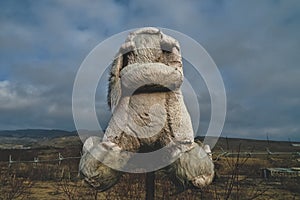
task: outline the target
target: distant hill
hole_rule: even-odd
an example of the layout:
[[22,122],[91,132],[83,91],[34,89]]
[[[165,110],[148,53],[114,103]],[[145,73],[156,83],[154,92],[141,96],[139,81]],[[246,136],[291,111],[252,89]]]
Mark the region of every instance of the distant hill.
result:
[[[49,147],[62,148],[68,146],[76,146],[81,148],[82,144],[85,140],[87,138],[92,136],[103,137],[103,132],[96,131],[80,130],[80,138],[76,131],[70,131],[54,129],[50,130],[44,129],[24,129],[22,130],[4,130],[0,131],[0,149],[17,149],[32,148]],[[300,148],[300,142],[274,141],[270,141],[250,139],[234,138],[227,138],[221,137],[215,142],[217,142],[212,148],[213,152],[232,151],[239,151],[239,150],[248,152],[257,151],[261,151],[265,152],[268,148],[272,152],[299,152]],[[199,137],[199,136],[194,139],[203,141],[205,137]]]
[[[238,150],[250,152],[255,151],[266,151],[268,147],[268,149],[274,152],[275,151],[287,152],[292,151],[290,152],[299,151],[299,147],[297,147],[297,144],[300,144],[299,142],[295,142],[281,141],[272,141],[252,139],[238,138],[232,138],[220,137],[217,142],[213,150],[214,151],[221,151],[222,149],[225,151],[238,151]],[[194,139],[197,140],[203,141],[204,137],[200,137],[198,136]]]
[[[96,131],[80,130],[80,138],[78,136],[77,131],[70,131],[55,129],[24,129],[22,130],[0,130],[0,150],[2,145],[9,146],[17,145],[30,146],[64,146],[68,145],[81,144],[80,139],[83,141],[90,136],[94,136],[103,137],[103,132]],[[234,138],[227,138],[221,137],[217,140],[217,144],[213,147],[213,151],[221,151],[222,149],[226,151],[231,150],[238,151],[239,147],[243,151],[266,151],[267,148],[273,151],[299,151],[300,146],[300,142],[274,141],[270,141],[250,139]],[[194,139],[198,139],[202,142],[204,138],[199,136]]]
[[58,137],[75,136],[77,135],[77,131],[54,130],[56,129],[49,130],[45,129],[24,129],[22,130],[4,130],[0,131],[0,137],[5,137],[24,138],[34,138],[38,139],[43,138],[54,138]]
[[55,129],[24,129],[20,130],[0,130],[0,149],[21,149],[29,147],[31,148],[34,147],[48,146],[59,147],[69,145],[76,145],[74,144],[81,145],[81,139],[83,142],[87,138],[92,136],[103,137],[103,131],[98,131],[80,130],[80,139],[77,131],[70,131]]

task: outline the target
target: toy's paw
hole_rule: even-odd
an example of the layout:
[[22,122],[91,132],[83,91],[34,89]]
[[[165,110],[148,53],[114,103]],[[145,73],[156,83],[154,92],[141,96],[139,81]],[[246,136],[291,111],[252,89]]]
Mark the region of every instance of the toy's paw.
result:
[[108,189],[116,184],[122,173],[119,170],[128,162],[129,156],[121,151],[121,148],[117,145],[111,142],[101,142],[95,138],[89,138],[85,143],[83,149],[84,153],[80,161],[79,168],[81,175],[83,175],[86,182],[92,186],[102,191]]
[[192,181],[192,183],[195,187],[202,188],[208,185],[213,181],[214,175],[215,174],[211,174],[209,175],[203,175],[195,177]]
[[206,145],[205,149],[203,146],[193,142],[193,148],[188,151],[182,153],[180,157],[173,163],[167,168],[167,173],[171,174],[171,178],[174,182],[177,187],[185,189],[194,186],[200,188],[202,188],[208,185],[212,182],[214,175],[214,165],[211,158],[209,154],[211,150]]
[[79,166],[81,175],[83,175],[84,179],[88,184],[101,191],[107,190],[115,184],[116,184],[119,179],[121,175],[121,173],[105,165],[98,160],[93,157],[89,152],[86,152],[81,159],[80,164]]

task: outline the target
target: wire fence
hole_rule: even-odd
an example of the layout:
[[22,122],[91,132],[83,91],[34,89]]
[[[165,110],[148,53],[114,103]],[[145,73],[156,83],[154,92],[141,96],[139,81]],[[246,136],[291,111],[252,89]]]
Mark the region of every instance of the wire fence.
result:
[[[220,148],[221,151],[217,152],[213,152],[213,162],[216,163],[222,158],[231,157],[248,157],[247,159],[251,157],[263,156],[264,155],[268,156],[268,158],[282,155],[287,156],[285,159],[291,159],[297,161],[295,162],[300,162],[300,152],[273,152],[268,149],[267,147],[265,151],[250,151],[234,152],[224,151],[224,149]],[[17,165],[23,163],[28,164],[32,163],[34,168],[38,167],[38,163],[45,164],[58,164],[59,167],[63,161],[70,160],[77,160],[81,159],[82,155],[82,153],[78,156],[65,157],[60,153],[58,153],[58,157],[53,159],[39,159],[38,157],[34,157],[33,160],[14,160],[12,156],[13,155],[9,155],[8,164],[9,169],[10,167],[11,169],[12,165]],[[70,171],[66,172],[64,168],[61,168],[61,172],[59,177],[64,177],[65,172],[68,175],[66,175],[71,181],[71,178],[75,180],[75,179],[80,178],[80,171],[79,167],[72,165],[72,169],[74,166],[75,168]],[[4,163],[8,163],[7,162],[4,161]]]
[[[219,151],[214,151],[213,154],[214,162],[216,162],[221,158],[229,157],[246,156],[252,157],[264,155],[273,157],[283,155],[292,156],[295,158],[300,158],[300,152],[295,151],[287,152],[273,152],[267,148],[263,151],[226,151],[223,149],[221,147]],[[129,191],[135,195],[140,194],[135,191],[142,191],[150,187],[148,186],[142,187],[147,180],[147,176],[139,177],[126,174],[128,175],[123,184],[119,185],[115,190],[109,190],[114,192],[117,191]],[[39,163],[45,164],[46,163],[56,163],[62,166],[61,163],[68,160],[79,160],[82,156],[82,152],[79,156],[63,157],[62,153],[58,153],[58,157],[51,159],[39,159],[38,157],[34,157],[33,160],[14,160],[12,156],[13,155],[9,155],[8,162],[9,167],[15,164],[26,163],[38,164]],[[151,186],[156,188],[157,191],[159,187],[160,191],[156,192],[156,196],[161,193],[165,196],[170,196],[170,189],[172,186],[170,182],[165,182],[165,177],[163,180],[160,176],[156,176],[159,181],[156,180],[155,184],[160,186]],[[63,177],[70,181],[81,180],[79,168],[73,171],[69,172],[62,169],[57,173],[57,178],[58,176],[60,181]],[[70,188],[70,185],[61,185],[64,184],[71,184],[68,182],[58,182],[58,186]],[[236,176],[224,174],[223,177],[233,177],[235,179],[227,179],[230,180],[235,180],[239,181],[238,175],[236,180],[234,177]],[[199,193],[190,193],[187,195],[195,195],[195,197],[187,199],[193,199],[197,197],[199,199]],[[264,177],[268,177],[267,176],[268,171],[264,171]],[[239,188],[242,185],[237,184]],[[135,189],[136,186],[140,187],[137,189]],[[5,165],[8,161],[4,161]],[[41,165],[43,169],[45,165]],[[257,186],[262,188],[262,185]],[[140,183],[144,180],[143,184]],[[128,189],[124,189],[125,186]],[[49,176],[48,174],[44,176]],[[249,180],[254,180],[253,178]],[[258,184],[263,184],[261,182]],[[216,189],[212,191],[217,191]],[[107,193],[110,195],[112,193]],[[57,168],[54,169],[57,170]],[[282,177],[282,175],[279,176]],[[128,193],[125,194],[128,195]]]
[[[218,161],[221,157],[226,157],[243,156],[256,157],[254,156],[265,155],[273,156],[282,155],[288,155],[293,156],[300,157],[300,152],[274,152],[270,151],[267,147],[265,151],[252,151],[246,152],[248,151],[240,152],[233,152],[225,151],[224,149],[220,148],[221,150],[221,152],[213,152],[214,158],[215,156],[214,162]],[[58,153],[58,159],[41,160],[37,157],[34,157],[33,160],[28,160],[24,161],[20,160],[13,160],[12,156],[10,154],[9,157],[8,163],[9,167],[13,164],[20,163],[45,163],[58,162],[59,166],[60,165],[62,161],[67,160],[77,159],[81,159],[82,155],[82,153],[81,152],[81,156],[73,157],[62,157],[64,156],[60,153]]]
[[34,157],[33,160],[28,160],[24,161],[20,160],[13,160],[12,156],[10,154],[9,157],[8,163],[9,167],[13,164],[22,163],[45,163],[58,162],[59,166],[60,165],[62,161],[66,160],[77,159],[81,159],[82,155],[81,153],[81,156],[73,157],[63,157],[61,153],[58,153],[58,157],[57,159],[41,160],[37,157]]
[[300,157],[300,152],[273,152],[268,148],[267,147],[265,151],[251,151],[245,152],[247,151],[241,152],[233,152],[225,151],[222,147],[221,149],[220,147],[221,151],[220,153],[213,153],[213,155],[216,155],[214,162],[218,161],[221,157],[225,157],[240,156],[246,156],[253,157],[261,155],[275,156],[282,155],[288,155],[293,156]]

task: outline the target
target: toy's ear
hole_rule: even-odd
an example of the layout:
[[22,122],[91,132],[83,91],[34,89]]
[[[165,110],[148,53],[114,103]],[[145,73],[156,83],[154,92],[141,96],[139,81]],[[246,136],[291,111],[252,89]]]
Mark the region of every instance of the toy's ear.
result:
[[122,69],[123,61],[123,56],[120,52],[114,60],[112,64],[109,80],[108,96],[107,97],[108,104],[112,112],[113,112],[115,107],[117,106],[122,94],[121,88],[121,84],[120,71]]
[[117,106],[122,95],[121,84],[121,79],[120,72],[123,67],[124,63],[124,55],[131,51],[133,51],[135,47],[134,42],[130,41],[127,41],[123,44],[122,44],[117,55],[113,61],[110,73],[109,81],[109,85],[107,98],[108,104],[112,112],[113,112],[116,106]]

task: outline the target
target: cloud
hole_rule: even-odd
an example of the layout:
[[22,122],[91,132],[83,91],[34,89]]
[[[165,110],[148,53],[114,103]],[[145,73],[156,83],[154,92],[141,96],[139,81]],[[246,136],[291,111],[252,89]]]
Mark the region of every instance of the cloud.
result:
[[74,128],[72,121],[71,106],[69,101],[65,101],[67,98],[59,98],[52,93],[52,95],[46,95],[50,88],[43,87],[27,84],[24,85],[7,81],[0,81],[0,107],[1,113],[0,117],[1,121],[0,125],[2,129],[29,128],[51,128],[55,127],[67,129]]
[[[0,129],[42,127],[70,129],[74,128],[71,109],[71,100],[73,83],[77,71],[81,63],[86,56],[97,44],[113,34],[129,29],[145,26],[154,26],[170,28],[187,34],[203,45],[216,63],[223,77],[227,93],[228,109],[226,123],[222,134],[229,136],[264,138],[266,133],[271,137],[283,139],[292,138],[299,140],[300,100],[299,85],[300,68],[298,68],[300,47],[300,17],[299,13],[300,5],[298,1],[255,0],[251,1],[225,1],[221,0],[184,2],[178,1],[130,1],[98,1],[92,0],[86,1],[72,0],[52,1],[40,1],[36,2],[28,1],[17,2],[12,0],[0,2],[0,22],[1,26],[0,37],[0,103],[1,120]],[[210,99],[205,87],[201,82],[201,88],[197,90],[201,113],[201,132],[205,131],[210,119]],[[107,123],[108,116],[107,107],[99,108],[105,105],[106,82],[102,82],[97,97],[98,117],[105,116],[102,123]]]
[[36,99],[35,98],[27,99],[29,98],[25,98],[29,96],[33,97],[37,95],[38,95],[38,91],[35,90],[35,88],[26,86],[26,87],[21,89],[12,84],[8,81],[1,81],[0,84],[0,105],[2,110],[7,109],[5,110],[14,109],[21,109],[26,107],[31,106],[35,103]]

